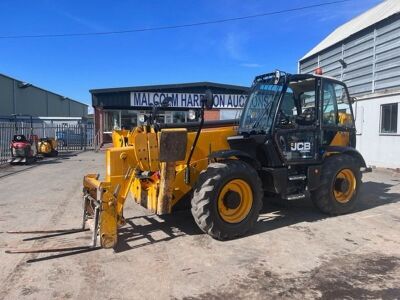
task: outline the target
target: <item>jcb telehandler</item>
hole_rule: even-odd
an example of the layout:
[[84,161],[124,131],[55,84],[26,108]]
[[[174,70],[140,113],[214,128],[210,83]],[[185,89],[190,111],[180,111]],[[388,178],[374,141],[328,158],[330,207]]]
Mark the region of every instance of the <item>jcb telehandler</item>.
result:
[[112,248],[117,244],[119,227],[124,225],[123,209],[125,200],[130,192],[136,202],[158,215],[171,213],[181,203],[190,202],[194,219],[201,230],[217,239],[224,240],[243,235],[253,227],[257,220],[264,196],[291,200],[310,198],[322,212],[332,215],[347,213],[353,209],[358,197],[361,183],[361,171],[369,171],[362,156],[355,148],[355,128],[351,101],[346,86],[338,80],[324,76],[307,74],[290,74],[277,72],[256,76],[238,124],[226,122],[204,122],[204,109],[213,107],[213,95],[207,92],[202,99],[201,122],[193,124],[148,124],[136,127],[131,131],[114,132],[114,147],[106,150],[106,174],[102,181],[96,173],[84,176],[84,222],[90,218],[94,224],[93,247],[99,235],[101,247]]
[[[292,75],[278,72],[256,76],[238,125],[204,124],[202,117],[197,132],[191,131],[191,126],[170,126],[153,124],[141,126],[124,135],[114,134],[115,146],[106,152],[106,177],[100,182],[98,175],[90,174],[84,177],[85,218],[95,218],[95,234],[99,233],[101,246],[107,248],[116,246],[118,227],[124,224],[123,210],[125,199],[130,191],[135,201],[157,214],[171,213],[180,201],[191,201],[191,210],[195,221],[202,230],[215,238],[223,240],[242,235],[251,229],[257,221],[264,193],[268,196],[277,195],[283,199],[292,200],[309,197],[322,212],[333,215],[349,212],[354,206],[358,196],[361,183],[361,171],[367,169],[364,159],[355,148],[355,129],[351,101],[346,87],[342,82],[323,76],[304,74]],[[202,111],[213,104],[213,96],[207,93],[202,100]]]

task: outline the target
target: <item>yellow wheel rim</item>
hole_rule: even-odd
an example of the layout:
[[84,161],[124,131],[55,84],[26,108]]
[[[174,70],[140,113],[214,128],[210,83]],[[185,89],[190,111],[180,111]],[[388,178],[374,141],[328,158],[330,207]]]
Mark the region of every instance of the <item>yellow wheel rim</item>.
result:
[[222,189],[218,197],[218,210],[219,214],[224,221],[230,223],[238,223],[245,219],[250,211],[253,204],[253,195],[252,190],[250,186],[246,181],[239,179],[235,179],[228,182]]
[[348,169],[343,169],[337,174],[335,179],[333,189],[334,187],[334,196],[336,200],[340,203],[346,203],[350,201],[356,189],[356,185],[357,183],[356,178],[352,170]]

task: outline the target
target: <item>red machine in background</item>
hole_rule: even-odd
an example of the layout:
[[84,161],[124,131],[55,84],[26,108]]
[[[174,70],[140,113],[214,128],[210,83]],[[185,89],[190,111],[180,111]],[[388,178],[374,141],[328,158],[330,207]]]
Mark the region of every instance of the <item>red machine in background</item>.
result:
[[17,115],[14,115],[15,133],[12,140],[10,144],[11,152],[11,158],[7,161],[11,164],[22,163],[31,163],[37,160],[37,150],[38,136],[33,134],[33,123],[32,116],[30,116],[30,133],[27,137],[23,134],[18,133],[18,126]]

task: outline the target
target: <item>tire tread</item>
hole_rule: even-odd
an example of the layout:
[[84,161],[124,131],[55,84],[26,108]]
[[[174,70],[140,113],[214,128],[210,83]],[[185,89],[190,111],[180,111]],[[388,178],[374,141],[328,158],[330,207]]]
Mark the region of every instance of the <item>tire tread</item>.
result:
[[[254,226],[258,218],[259,213],[262,208],[262,184],[257,172],[253,167],[242,161],[238,160],[226,160],[226,161],[209,164],[208,168],[200,173],[193,195],[191,202],[191,212],[197,224],[202,231],[217,239],[222,240],[234,238],[243,235]],[[217,195],[216,187],[221,180],[230,176],[233,173],[247,173],[250,178],[255,178],[251,185],[253,190],[253,207],[249,215],[252,214],[250,218],[240,226],[236,226],[236,232],[228,231],[218,225],[215,214],[212,213],[212,205],[216,205],[211,201],[216,201]]]

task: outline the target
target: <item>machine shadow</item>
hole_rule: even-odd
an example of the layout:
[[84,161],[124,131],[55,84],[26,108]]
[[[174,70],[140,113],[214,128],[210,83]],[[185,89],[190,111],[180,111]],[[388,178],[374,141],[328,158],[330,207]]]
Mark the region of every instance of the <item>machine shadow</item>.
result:
[[[256,234],[277,229],[288,226],[294,225],[301,222],[314,222],[333,217],[320,212],[313,204],[311,199],[301,199],[303,200],[289,201],[281,200],[280,202],[276,201],[272,203],[268,201],[264,201],[264,205],[260,215],[260,217],[254,230],[248,235]],[[367,210],[380,206],[400,201],[400,193],[390,193],[390,189],[393,185],[384,183],[372,182],[364,182],[361,189],[358,201],[354,210],[348,214],[352,214]]]
[[190,210],[179,210],[170,215],[161,216],[153,215],[146,215],[129,218],[126,218],[126,226],[125,226],[119,230],[118,243],[114,249],[117,253],[146,246],[157,243],[171,240],[175,238],[187,235],[198,235],[203,233],[197,226],[191,214]]
[[102,249],[101,247],[87,247],[86,249],[76,250],[74,251],[64,252],[56,254],[43,257],[29,259],[25,262],[29,264],[39,262],[45,261],[53,259],[63,258],[65,257],[77,255],[85,253],[91,252]]
[[64,152],[59,152],[58,157],[59,158],[63,159],[67,159],[71,157],[75,157],[78,156],[79,151],[62,151]]
[[400,193],[391,193],[390,190],[395,184],[390,184],[374,182],[370,182],[364,182],[360,195],[360,200],[355,210],[355,212],[366,210],[386,204],[395,203],[400,201]]
[[60,164],[62,162],[58,159],[54,159],[48,160],[42,159],[37,161],[35,166],[46,165],[56,164]]
[[[121,252],[171,240],[178,237],[189,235],[197,235],[204,234],[197,226],[191,214],[190,210],[182,210],[166,216],[146,215],[126,219],[127,223],[126,226],[120,229],[118,244],[114,251]],[[271,202],[264,198],[264,204],[257,223],[254,229],[242,238],[253,235],[262,233],[297,224],[303,222],[313,222],[322,220],[331,217],[320,212],[312,203],[310,199],[306,199],[293,201],[287,201],[283,200]],[[355,213],[371,209],[380,206],[400,201],[400,194],[396,193],[390,193],[391,184],[372,182],[365,182],[360,193],[359,201],[354,211],[349,214]]]

